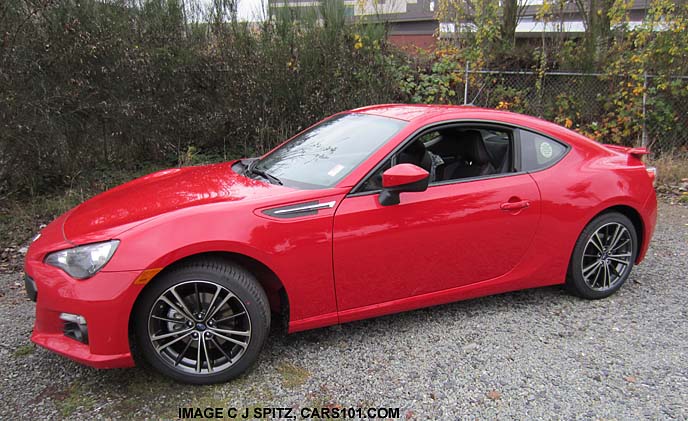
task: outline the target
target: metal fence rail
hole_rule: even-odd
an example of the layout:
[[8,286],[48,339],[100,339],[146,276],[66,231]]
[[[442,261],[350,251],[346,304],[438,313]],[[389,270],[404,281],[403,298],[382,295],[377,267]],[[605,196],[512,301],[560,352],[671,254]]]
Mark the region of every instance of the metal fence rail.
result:
[[588,134],[594,134],[596,130],[601,141],[609,142],[608,137],[621,139],[627,144],[648,146],[656,152],[688,149],[688,76],[676,76],[671,79],[679,81],[685,94],[673,95],[662,89],[654,89],[661,79],[655,75],[645,75],[642,101],[628,102],[627,112],[619,113],[619,106],[610,106],[610,97],[618,91],[620,83],[628,83],[631,79],[600,73],[550,72],[540,73],[528,71],[472,70],[466,68],[463,103],[492,108],[502,108],[537,116],[563,124]]

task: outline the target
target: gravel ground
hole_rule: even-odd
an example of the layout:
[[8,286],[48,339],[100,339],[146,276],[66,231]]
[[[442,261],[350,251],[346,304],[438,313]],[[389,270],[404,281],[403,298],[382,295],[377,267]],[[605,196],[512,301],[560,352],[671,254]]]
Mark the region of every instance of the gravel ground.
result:
[[179,406],[214,406],[245,408],[264,406],[301,408],[329,406],[400,407],[402,419],[510,418],[605,419],[688,419],[688,344],[686,266],[688,259],[688,208],[662,204],[657,232],[645,262],[636,268],[626,285],[613,298],[591,302],[572,297],[559,287],[510,293],[286,336],[275,328],[256,368],[237,381],[217,386],[199,387],[180,385],[139,369],[100,371],[84,367],[31,345],[28,339],[33,325],[34,305],[25,299],[19,273],[0,275],[0,325],[4,333],[0,351],[3,361],[0,389],[0,418],[91,418],[176,418]]

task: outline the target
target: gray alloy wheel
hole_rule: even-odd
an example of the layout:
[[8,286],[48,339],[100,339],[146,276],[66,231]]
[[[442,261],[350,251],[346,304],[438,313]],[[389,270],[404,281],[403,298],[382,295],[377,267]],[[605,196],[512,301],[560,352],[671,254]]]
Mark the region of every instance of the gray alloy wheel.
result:
[[143,289],[132,314],[134,339],[132,343],[132,352],[138,363],[151,366],[159,372],[180,382],[196,384],[210,384],[228,381],[242,374],[256,361],[266,339],[270,326],[270,309],[267,297],[256,278],[242,267],[222,258],[209,257],[190,261],[164,271]]
[[636,230],[629,218],[619,212],[608,212],[598,216],[589,223],[582,232],[577,242],[570,262],[566,280],[567,286],[576,294],[587,299],[596,299],[608,297],[618,290],[626,280],[630,274],[638,252],[638,238]]
[[241,358],[251,341],[251,323],[250,318],[242,302],[233,293],[223,286],[205,281],[189,281],[172,286],[160,295],[150,311],[148,321],[148,335],[158,355],[173,368],[185,372],[197,374],[219,372],[228,368]]
[[614,288],[632,266],[633,244],[629,230],[621,224],[616,222],[610,222],[600,227],[590,236],[581,259],[581,270],[586,283],[592,290],[605,291]]

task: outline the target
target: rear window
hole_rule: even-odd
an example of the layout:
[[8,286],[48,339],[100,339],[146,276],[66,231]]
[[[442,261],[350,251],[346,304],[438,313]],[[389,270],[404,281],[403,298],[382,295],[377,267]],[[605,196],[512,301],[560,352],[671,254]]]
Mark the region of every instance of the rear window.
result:
[[536,171],[551,166],[563,157],[567,149],[564,145],[550,138],[525,130],[520,130],[521,158],[523,171]]

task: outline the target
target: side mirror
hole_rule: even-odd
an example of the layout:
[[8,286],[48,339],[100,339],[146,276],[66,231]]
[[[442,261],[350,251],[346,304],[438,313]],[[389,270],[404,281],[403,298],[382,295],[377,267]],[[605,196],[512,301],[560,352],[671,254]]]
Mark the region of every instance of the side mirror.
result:
[[415,165],[406,163],[396,165],[385,171],[382,175],[382,182],[383,188],[379,196],[379,203],[384,206],[395,205],[400,203],[400,192],[421,192],[427,189],[429,182],[429,173],[425,170]]

